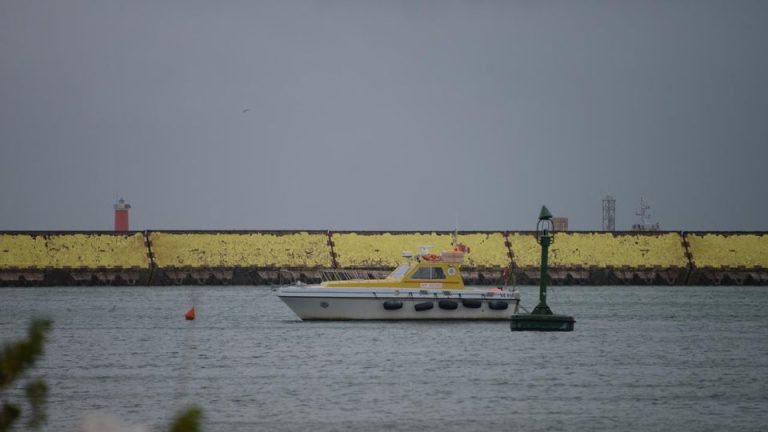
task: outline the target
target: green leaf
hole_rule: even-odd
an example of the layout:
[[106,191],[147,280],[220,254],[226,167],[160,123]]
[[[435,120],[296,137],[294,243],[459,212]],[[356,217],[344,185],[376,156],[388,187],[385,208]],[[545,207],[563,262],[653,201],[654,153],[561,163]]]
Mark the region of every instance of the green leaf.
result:
[[170,432],[198,432],[201,430],[200,425],[200,421],[202,417],[202,413],[201,409],[195,406],[192,406],[183,411],[179,412],[176,416],[170,428]]
[[0,432],[5,432],[9,430],[12,425],[20,415],[20,409],[15,405],[7,403],[3,403],[2,410],[0,410]]
[[[29,369],[43,355],[46,333],[51,329],[51,320],[33,320],[29,326],[27,339],[12,343],[4,344],[0,353],[0,396],[5,388],[11,385]],[[30,383],[25,387],[27,398],[31,407],[31,413],[27,426],[33,430],[45,423],[45,404],[47,393],[47,386],[41,378]],[[15,404],[4,402],[0,411],[0,432],[8,431],[16,420],[21,416],[21,409]]]
[[33,320],[28,330],[28,339],[4,345],[0,354],[0,390],[4,389],[12,383],[27,369],[33,366],[39,357],[42,356],[46,332],[50,330],[51,325],[51,321],[47,320]]
[[31,429],[35,430],[40,428],[46,422],[47,418],[45,407],[47,400],[48,388],[45,382],[41,378],[31,382],[25,387],[26,396],[31,408],[31,412],[26,425]]

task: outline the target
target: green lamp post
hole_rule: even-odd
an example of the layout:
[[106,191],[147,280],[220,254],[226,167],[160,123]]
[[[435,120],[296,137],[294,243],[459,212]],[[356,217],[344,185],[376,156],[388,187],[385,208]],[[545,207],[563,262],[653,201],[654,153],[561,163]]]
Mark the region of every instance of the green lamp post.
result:
[[539,301],[538,305],[534,309],[532,314],[541,315],[552,315],[553,313],[546,303],[547,287],[549,277],[548,270],[548,247],[554,243],[554,229],[552,221],[552,213],[543,205],[539,215],[536,232],[536,240],[541,246],[540,284]]
[[530,314],[514,314],[511,319],[511,331],[570,331],[574,329],[575,319],[570,316],[554,314],[546,303],[547,297],[547,285],[549,281],[548,266],[548,249],[554,242],[555,233],[552,221],[552,213],[543,205],[539,215],[536,233],[536,240],[541,246],[540,286],[539,295],[539,303]]

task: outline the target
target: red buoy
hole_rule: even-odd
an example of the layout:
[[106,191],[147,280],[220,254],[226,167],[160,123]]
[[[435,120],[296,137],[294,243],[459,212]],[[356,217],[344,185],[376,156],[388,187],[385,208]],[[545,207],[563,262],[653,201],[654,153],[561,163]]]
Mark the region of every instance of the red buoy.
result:
[[188,320],[194,320],[196,315],[195,312],[195,308],[193,307],[187,311],[185,315],[185,319]]

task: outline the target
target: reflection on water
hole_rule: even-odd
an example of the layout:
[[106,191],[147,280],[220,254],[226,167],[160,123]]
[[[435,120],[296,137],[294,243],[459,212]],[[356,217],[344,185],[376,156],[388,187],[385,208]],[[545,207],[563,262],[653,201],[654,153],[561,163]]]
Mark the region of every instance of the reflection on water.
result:
[[[129,423],[156,428],[167,425],[177,408],[194,402],[204,408],[206,431],[263,430],[267,431],[412,430],[470,431],[491,428],[538,430],[763,430],[768,423],[768,289],[757,287],[552,287],[549,302],[555,312],[574,315],[577,321],[575,333],[511,333],[506,322],[299,322],[267,287],[169,287],[83,288],[0,288],[0,338],[5,341],[23,336],[30,317],[44,315],[55,319],[47,354],[36,371],[46,377],[51,390],[48,430],[76,430],[85,412],[107,412]],[[533,307],[538,292],[532,287],[523,287],[523,304]],[[197,321],[184,321],[184,314],[195,298]]]

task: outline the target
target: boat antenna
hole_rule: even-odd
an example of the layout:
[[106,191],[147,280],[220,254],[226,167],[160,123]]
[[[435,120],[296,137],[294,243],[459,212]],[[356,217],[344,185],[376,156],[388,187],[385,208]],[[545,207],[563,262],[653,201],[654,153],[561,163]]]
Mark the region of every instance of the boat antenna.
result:
[[451,246],[455,247],[456,246],[458,245],[458,213],[455,214],[455,219],[454,230],[452,234],[452,239]]

